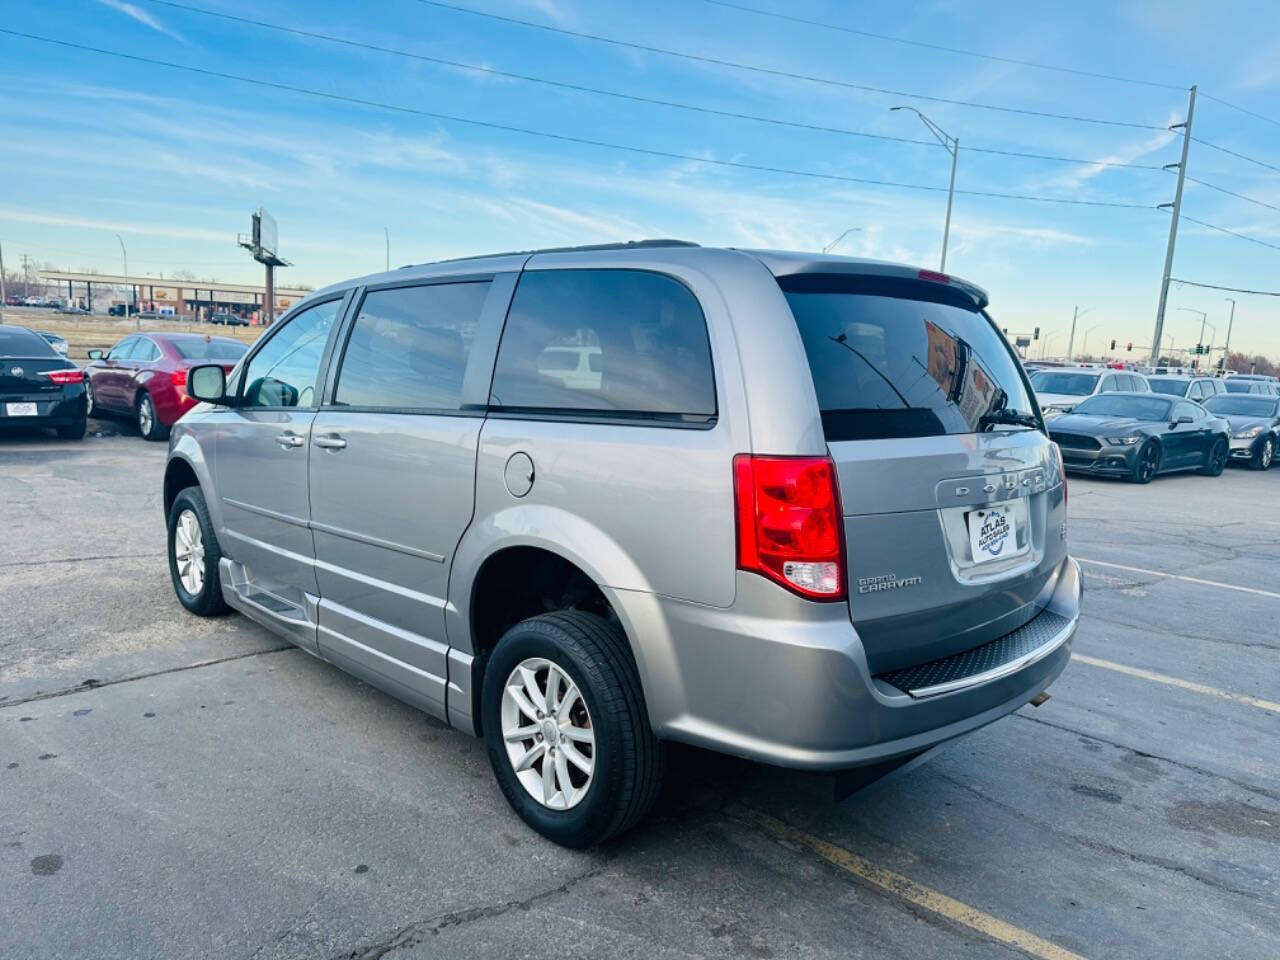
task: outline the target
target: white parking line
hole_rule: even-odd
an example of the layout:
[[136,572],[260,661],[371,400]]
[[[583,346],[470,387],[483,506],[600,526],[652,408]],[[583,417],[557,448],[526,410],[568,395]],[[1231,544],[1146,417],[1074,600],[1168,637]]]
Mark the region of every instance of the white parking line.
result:
[[1072,660],[1201,694],[1220,698],[1274,712],[1280,714],[1280,703],[1242,694],[1238,694],[1186,680],[1077,653],[1073,653]]
[[1280,599],[1280,592],[1275,592],[1239,585],[1170,573],[1080,557],[1076,556],[1075,559],[1081,562],[1145,575],[1171,579],[1253,594],[1274,599]]

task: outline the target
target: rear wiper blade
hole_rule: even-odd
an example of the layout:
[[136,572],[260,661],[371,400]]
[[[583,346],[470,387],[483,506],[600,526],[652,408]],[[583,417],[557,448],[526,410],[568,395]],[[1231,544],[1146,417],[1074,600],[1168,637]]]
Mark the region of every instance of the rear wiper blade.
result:
[[1003,409],[985,414],[979,420],[979,427],[988,428],[997,425],[1016,425],[1036,429],[1040,428],[1040,421],[1032,414],[1010,409]]

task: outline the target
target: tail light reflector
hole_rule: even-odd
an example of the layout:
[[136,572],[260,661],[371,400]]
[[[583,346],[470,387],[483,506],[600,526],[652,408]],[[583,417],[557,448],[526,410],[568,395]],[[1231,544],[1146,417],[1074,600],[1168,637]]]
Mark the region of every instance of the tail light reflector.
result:
[[60,384],[69,384],[82,383],[84,379],[84,374],[82,370],[78,369],[64,369],[58,370],[41,371],[41,375],[49,378],[53,383]]
[[1058,444],[1055,442],[1051,444],[1058,469],[1058,473],[1061,480],[1063,492],[1063,499],[1064,511],[1067,504],[1068,498],[1068,484],[1062,452]]
[[738,568],[763,575],[806,598],[821,600],[842,600],[846,593],[840,506],[834,464],[827,458],[770,457],[741,454],[734,459],[737,518]]

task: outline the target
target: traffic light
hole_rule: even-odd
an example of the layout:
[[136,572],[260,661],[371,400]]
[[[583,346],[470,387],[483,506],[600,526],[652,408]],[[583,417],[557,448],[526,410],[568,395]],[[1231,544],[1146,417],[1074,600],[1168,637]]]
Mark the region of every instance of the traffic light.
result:
[[1127,347],[1128,348],[1126,348],[1128,352],[1132,352],[1133,347],[1133,343],[1132,342],[1128,342]]
[[1039,340],[1040,336],[1040,328],[1035,326],[1033,336],[1033,340]]
[[1114,351],[1116,348],[1117,341],[1113,338],[1110,342],[1110,349]]

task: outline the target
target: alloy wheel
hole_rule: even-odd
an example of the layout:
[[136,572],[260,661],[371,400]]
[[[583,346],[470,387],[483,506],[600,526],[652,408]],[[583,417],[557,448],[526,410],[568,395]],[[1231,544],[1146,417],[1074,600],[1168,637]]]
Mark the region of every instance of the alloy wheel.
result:
[[92,416],[94,408],[94,397],[91,382],[88,377],[85,377],[84,384],[86,399],[86,417]]
[[1223,440],[1219,439],[1211,450],[1210,461],[1212,471],[1216,474],[1221,473],[1225,468],[1229,453],[1228,444]]
[[1261,454],[1260,465],[1263,470],[1268,470],[1272,463],[1274,454],[1274,444],[1269,438],[1264,444]]
[[180,514],[175,528],[173,549],[178,571],[178,575],[184,589],[194,597],[199,595],[203,589],[205,577],[205,552],[201,528],[198,519],[192,510],[187,509]]
[[1140,465],[1140,479],[1145,482],[1155,477],[1159,463],[1159,451],[1154,445],[1150,445],[1142,451]]
[[145,436],[149,436],[153,428],[155,415],[153,403],[145,393],[139,403],[138,412],[138,424],[140,432]]
[[553,662],[544,658],[528,658],[512,669],[504,686],[501,704],[501,728],[508,758],[522,786],[541,805],[554,810],[569,810],[584,799],[592,782],[596,757],[595,733],[585,699],[568,674]]

